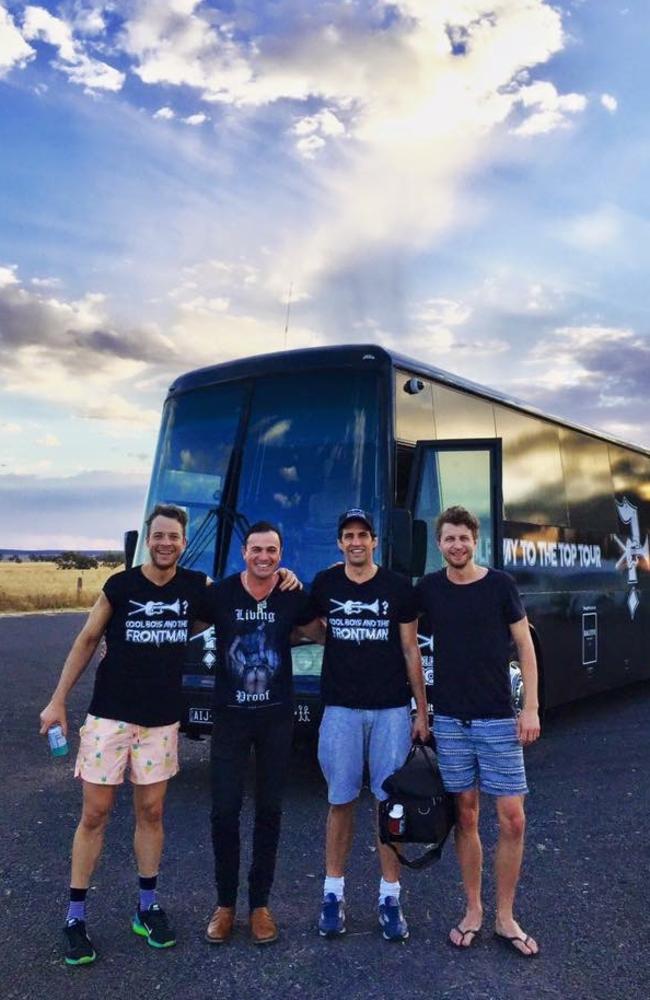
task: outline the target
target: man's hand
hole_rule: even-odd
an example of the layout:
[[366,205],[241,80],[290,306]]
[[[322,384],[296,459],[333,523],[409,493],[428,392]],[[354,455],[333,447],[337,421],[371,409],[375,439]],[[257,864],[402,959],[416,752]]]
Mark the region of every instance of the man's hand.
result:
[[64,702],[52,700],[43,710],[40,714],[40,718],[41,724],[39,732],[40,735],[45,735],[50,727],[58,723],[61,725],[64,734],[67,738],[67,716],[65,704]]
[[303,588],[302,582],[298,578],[294,572],[289,569],[283,567],[278,570],[280,581],[279,587],[280,591],[285,591],[302,590]]
[[425,710],[424,712],[417,712],[413,719],[411,735],[413,741],[419,740],[423,743],[429,742],[431,736],[428,719],[428,714]]
[[537,709],[529,709],[523,708],[520,713],[517,720],[518,736],[519,740],[522,745],[527,745],[533,743],[539,738],[541,730],[538,711]]

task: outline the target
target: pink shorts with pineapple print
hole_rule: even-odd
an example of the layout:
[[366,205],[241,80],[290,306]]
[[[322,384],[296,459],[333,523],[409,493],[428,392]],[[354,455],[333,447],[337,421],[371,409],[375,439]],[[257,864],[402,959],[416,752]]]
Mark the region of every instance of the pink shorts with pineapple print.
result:
[[169,779],[178,772],[178,735],[179,723],[166,726],[148,728],[131,723],[105,719],[88,715],[80,730],[80,746],[75,765],[75,776],[94,784],[117,785],[123,783],[126,767],[130,768],[130,780],[137,785],[151,784]]

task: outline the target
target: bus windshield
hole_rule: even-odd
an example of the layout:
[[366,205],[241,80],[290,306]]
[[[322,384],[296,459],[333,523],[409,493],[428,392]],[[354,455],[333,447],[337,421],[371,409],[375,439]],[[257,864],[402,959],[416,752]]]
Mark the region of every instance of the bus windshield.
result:
[[[377,373],[345,369],[264,376],[191,390],[167,401],[147,509],[158,503],[174,503],[189,510],[188,547],[181,562],[213,576],[221,554],[215,552],[217,538],[229,539],[229,549],[223,563],[226,576],[241,569],[241,538],[246,525],[263,519],[278,525],[284,537],[283,565],[292,568],[304,582],[310,582],[317,571],[340,559],[336,541],[338,515],[349,507],[361,507],[374,513],[377,533],[381,532],[381,497],[385,495],[383,452],[380,447],[379,384]],[[242,451],[235,464],[235,445],[241,440]],[[230,530],[218,532],[222,518]]]
[[[378,380],[376,374],[343,370],[281,375],[256,379],[243,452],[237,504],[238,511],[251,523],[264,519],[279,525],[284,537],[283,564],[293,569],[303,581],[311,581],[316,572],[341,558],[336,545],[337,516],[345,509],[358,506],[374,512],[379,530],[378,498],[384,494],[379,443]],[[225,571],[230,574],[241,568],[240,542],[233,532]]]
[[[156,503],[176,504],[186,509],[189,517],[187,535],[189,544],[182,562],[211,576],[214,571],[215,545],[218,523],[217,510],[222,502],[224,489],[246,396],[246,385],[235,383],[201,389],[167,400],[147,507],[149,512]],[[144,559],[143,540],[141,540],[137,561]]]

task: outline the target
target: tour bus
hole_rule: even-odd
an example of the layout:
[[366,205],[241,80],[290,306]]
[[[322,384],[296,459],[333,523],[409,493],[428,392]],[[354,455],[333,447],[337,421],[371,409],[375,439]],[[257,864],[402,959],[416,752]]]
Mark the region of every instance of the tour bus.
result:
[[[341,559],[336,544],[338,514],[354,506],[372,512],[378,537],[377,561],[415,579],[442,566],[433,526],[439,511],[458,503],[477,514],[481,526],[478,562],[510,572],[525,603],[538,660],[540,705],[544,709],[650,675],[650,452],[542,413],[500,393],[370,344],[279,352],[230,362],[181,375],[167,395],[146,508],[158,503],[175,503],[189,512],[188,544],[181,562],[218,580],[241,569],[241,542],[247,526],[261,519],[277,523],[284,536],[283,561],[308,587],[317,571]],[[191,639],[184,677],[183,729],[193,737],[209,731],[216,656],[216,638],[210,628]],[[323,648],[308,642],[293,649],[297,724],[313,729],[319,718],[319,678]],[[430,703],[435,706],[435,637],[422,620],[418,633]],[[514,707],[521,702],[521,676],[514,656],[510,666]],[[135,559],[142,562],[145,542],[141,537]]]

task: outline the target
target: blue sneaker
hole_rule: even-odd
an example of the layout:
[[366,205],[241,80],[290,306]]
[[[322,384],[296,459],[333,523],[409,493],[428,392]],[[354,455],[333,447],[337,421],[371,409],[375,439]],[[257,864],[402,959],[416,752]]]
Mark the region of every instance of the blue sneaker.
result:
[[339,901],[334,893],[328,893],[324,898],[318,925],[319,934],[324,937],[336,937],[344,934],[346,930],[345,923],[345,903],[343,899]]
[[379,923],[383,930],[383,936],[386,941],[405,941],[409,936],[409,930],[398,900],[392,896],[386,896],[383,903],[379,907]]

